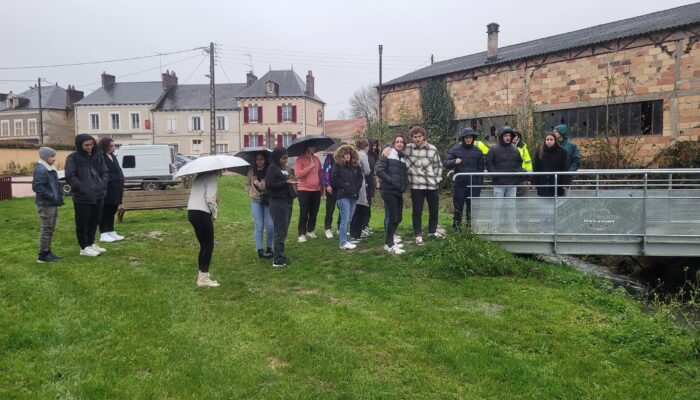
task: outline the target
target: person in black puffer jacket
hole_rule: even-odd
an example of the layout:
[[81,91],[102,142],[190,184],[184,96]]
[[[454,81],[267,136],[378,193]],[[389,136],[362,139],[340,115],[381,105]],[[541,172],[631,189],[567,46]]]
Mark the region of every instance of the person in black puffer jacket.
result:
[[[504,210],[507,216],[505,222],[511,232],[516,232],[515,224],[516,222],[516,206],[515,201],[517,184],[522,181],[522,177],[515,175],[511,176],[507,175],[501,175],[492,177],[494,197],[496,198],[493,203],[493,227],[495,232],[498,233],[501,222],[501,214]],[[489,172],[521,172],[525,170],[522,167],[522,158],[516,146],[510,143],[515,131],[509,126],[503,126],[499,129],[498,144],[491,147],[486,156],[486,166]],[[507,198],[506,202],[500,198]]]
[[[449,152],[444,162],[444,167],[448,169],[454,169],[455,173],[483,172],[485,163],[483,152],[474,144],[478,136],[477,132],[471,128],[466,128],[460,132],[458,139],[460,143],[455,145]],[[467,224],[470,224],[471,218],[471,199],[474,197],[479,197],[483,180],[483,176],[462,176],[455,179],[453,185],[453,199],[454,207],[453,228],[457,229],[461,227],[464,206],[466,201],[466,218]]]
[[117,234],[114,227],[114,218],[117,211],[123,209],[122,205],[122,201],[125,179],[117,158],[114,153],[115,147],[114,140],[110,138],[103,138],[99,140],[99,145],[104,161],[109,173],[109,179],[100,220],[99,227],[101,233],[100,238],[100,242],[111,242],[123,240],[123,236]]
[[81,249],[80,255],[89,256],[96,256],[107,250],[95,245],[95,234],[100,218],[109,178],[109,172],[100,153],[95,147],[96,142],[94,138],[87,134],[78,134],[75,139],[76,151],[70,154],[66,160],[65,173],[66,182],[71,186],[75,213],[76,236]]
[[290,261],[285,255],[285,243],[291,218],[293,207],[293,199],[297,196],[292,184],[296,184],[296,181],[290,180],[286,167],[288,156],[287,150],[283,148],[275,148],[272,153],[270,166],[268,166],[265,178],[265,186],[269,193],[269,209],[273,221],[274,239],[274,244],[273,248],[274,252],[273,267],[283,267],[289,265]]
[[[533,167],[535,172],[546,172],[569,171],[569,157],[568,153],[559,143],[553,133],[546,133],[543,145],[535,156]],[[533,182],[537,187],[537,194],[541,197],[554,197],[555,179],[554,175],[535,175]],[[552,232],[553,227],[552,224],[554,208],[553,201],[542,199],[540,211],[540,231],[544,233]],[[567,177],[563,175],[558,175],[556,183],[556,190],[557,196],[561,197],[565,195],[565,192],[563,184],[567,184]]]
[[388,156],[382,156],[379,160],[376,166],[376,174],[380,181],[380,192],[384,201],[385,207],[385,214],[388,220],[385,225],[386,229],[385,249],[393,254],[402,254],[404,251],[399,244],[396,244],[394,239],[396,231],[402,219],[403,203],[403,195],[408,185],[408,169],[406,165],[406,160],[402,150],[405,148],[405,138],[401,135],[394,136],[392,148]]
[[347,240],[347,233],[350,221],[356,208],[356,204],[363,181],[363,174],[360,165],[360,158],[355,148],[349,145],[342,145],[335,151],[334,155],[335,165],[331,173],[331,186],[336,194],[337,200],[336,204],[340,212],[341,218],[339,230],[339,241],[341,249],[353,249],[357,246]]

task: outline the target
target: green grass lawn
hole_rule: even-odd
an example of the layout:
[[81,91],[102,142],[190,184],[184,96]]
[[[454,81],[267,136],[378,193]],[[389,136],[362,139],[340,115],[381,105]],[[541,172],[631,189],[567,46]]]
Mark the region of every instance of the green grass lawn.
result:
[[[53,250],[65,258],[56,264],[37,264],[36,258],[39,221],[32,198],[0,202],[0,399],[27,398],[108,399],[213,398],[240,399],[372,398],[385,399],[700,399],[700,340],[697,332],[686,332],[660,313],[644,312],[642,304],[604,283],[568,269],[518,258],[466,233],[418,249],[410,243],[404,256],[393,256],[382,251],[382,211],[373,211],[375,234],[352,252],[341,251],[336,240],[316,239],[304,244],[295,243],[297,203],[286,250],[294,265],[285,269],[272,269],[269,260],[258,260],[254,248],[249,203],[240,178],[223,177],[220,184],[220,218],[216,224],[216,244],[211,271],[221,288],[196,288],[198,246],[184,210],[128,212],[118,230],[127,240],[106,245],[108,252],[97,258],[78,257],[70,197],[60,210]],[[406,209],[400,233],[410,239],[410,211]],[[322,233],[323,208],[317,232]]]

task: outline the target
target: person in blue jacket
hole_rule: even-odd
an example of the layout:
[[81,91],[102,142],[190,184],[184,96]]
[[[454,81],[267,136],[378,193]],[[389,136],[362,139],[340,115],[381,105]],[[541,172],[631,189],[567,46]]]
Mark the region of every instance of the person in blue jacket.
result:
[[[459,143],[452,147],[449,151],[443,164],[446,169],[453,169],[455,173],[479,172],[483,172],[485,164],[484,155],[481,149],[475,144],[479,134],[472,128],[465,128],[459,133],[458,137]],[[462,217],[466,211],[466,221],[469,226],[471,219],[471,199],[474,197],[479,197],[483,180],[483,176],[461,176],[454,179],[453,186],[453,199],[454,207],[453,228],[458,229],[462,227]]]
[[40,219],[41,225],[39,240],[39,252],[37,261],[41,263],[58,261],[62,258],[54,254],[51,249],[51,239],[56,226],[58,208],[64,204],[61,190],[56,168],[52,165],[56,162],[56,151],[49,147],[40,147],[39,152],[40,158],[33,173],[32,190],[36,193],[36,197],[35,201]]

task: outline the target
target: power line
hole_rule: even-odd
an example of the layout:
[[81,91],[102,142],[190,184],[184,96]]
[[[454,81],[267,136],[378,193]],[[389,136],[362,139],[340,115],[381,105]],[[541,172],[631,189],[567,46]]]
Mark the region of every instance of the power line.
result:
[[[160,65],[157,67],[150,68],[143,70],[135,72],[117,76],[116,78],[125,78],[131,76],[140,74],[146,72],[159,69],[163,66],[168,66],[172,65],[192,59],[202,56],[198,54],[193,56],[189,56],[172,62]],[[101,83],[99,80],[94,82],[86,83],[87,84],[73,85],[76,87],[81,87],[88,86]]]
[[217,53],[215,54],[219,62],[219,64],[224,75],[229,84],[231,84],[231,82],[228,76],[224,67],[220,56],[219,53]]
[[32,66],[10,67],[0,67],[0,70],[28,69],[51,68],[58,67],[77,66],[98,64],[136,60],[157,57],[164,55],[168,55],[181,53],[193,51],[203,49],[200,47],[196,48],[178,51],[166,53],[161,53],[153,55],[142,56],[118,59],[105,60],[99,61],[95,61],[76,63],[58,64],[50,65]]
[[199,68],[205,59],[207,59],[207,56],[203,54],[202,58],[198,64],[195,68],[190,74],[183,82],[184,85],[193,75]]
[[[340,53],[318,52],[301,51],[291,50],[256,48],[258,47],[236,46],[225,46],[232,48],[237,48],[249,50],[255,50],[259,52],[270,52],[290,54],[303,54],[316,55],[324,57],[343,57],[347,58],[350,57],[355,58],[359,57],[363,58],[376,59],[376,56],[369,54],[356,54]],[[426,58],[425,56],[384,56],[388,58],[423,60]]]

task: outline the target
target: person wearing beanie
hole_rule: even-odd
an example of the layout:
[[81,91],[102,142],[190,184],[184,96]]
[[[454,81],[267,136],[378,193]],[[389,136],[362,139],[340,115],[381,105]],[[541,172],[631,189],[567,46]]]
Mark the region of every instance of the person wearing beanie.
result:
[[296,196],[296,191],[292,185],[298,182],[289,179],[289,174],[286,168],[288,157],[287,149],[282,148],[277,148],[273,150],[271,157],[271,162],[267,170],[265,178],[265,186],[269,192],[269,207],[271,216],[273,221],[274,239],[273,249],[274,255],[272,267],[284,267],[290,264],[290,260],[285,256],[285,243],[291,218],[293,207],[293,200]]
[[96,148],[96,140],[89,134],[78,134],[75,139],[76,151],[70,154],[66,160],[65,173],[65,180],[71,187],[75,213],[76,236],[80,247],[80,255],[94,257],[106,251],[106,249],[95,244],[95,235],[100,218],[109,179],[109,171],[100,152]]
[[[473,128],[465,128],[460,133],[458,137],[459,143],[453,146],[448,153],[444,163],[445,169],[452,169],[457,173],[483,172],[485,164],[483,151],[476,145],[478,134]],[[470,225],[471,217],[471,198],[480,196],[483,176],[461,176],[454,179],[453,186],[453,201],[454,207],[453,228],[457,229],[461,228],[464,211],[466,211],[466,219],[467,225]]]
[[123,209],[122,201],[125,179],[117,158],[114,153],[115,149],[115,144],[113,139],[109,138],[101,138],[99,144],[105,164],[109,172],[109,179],[102,212],[99,224],[100,238],[100,242],[113,242],[123,240],[124,236],[117,234],[114,227],[114,217],[118,210]]
[[56,159],[56,151],[49,147],[41,147],[39,150],[39,159],[33,173],[32,190],[36,193],[36,197],[35,201],[40,219],[39,252],[37,261],[41,263],[58,261],[62,258],[54,254],[51,249],[51,239],[56,226],[58,208],[64,204],[61,190],[56,168],[54,166]]

